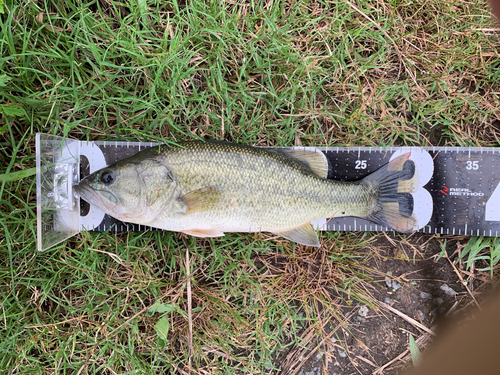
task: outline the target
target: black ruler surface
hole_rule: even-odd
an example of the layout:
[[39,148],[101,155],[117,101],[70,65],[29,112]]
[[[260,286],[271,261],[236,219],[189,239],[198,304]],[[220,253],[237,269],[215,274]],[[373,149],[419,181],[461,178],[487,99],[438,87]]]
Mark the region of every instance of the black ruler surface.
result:
[[[467,235],[500,236],[500,148],[421,147],[416,149],[424,150],[430,155],[431,165],[424,164],[420,173],[429,171],[429,178],[421,188],[429,193],[415,198],[414,203],[415,210],[424,205],[431,206],[430,220],[418,231],[428,233]],[[323,148],[319,147],[329,160],[330,166],[328,178],[346,181],[358,180],[373,172],[388,162],[395,152],[402,152],[409,148]],[[134,154],[147,147],[155,146],[155,143],[93,142],[93,151],[89,148],[82,150],[81,165],[81,178],[85,177],[90,171],[89,164],[92,164],[92,154],[98,148],[104,157],[106,165]],[[133,224],[124,223],[106,215],[94,214],[84,202],[81,215],[96,215],[86,218],[85,229],[97,231],[140,231],[157,229]],[[362,219],[351,217],[326,220],[322,223],[317,223],[318,229],[336,231],[378,231],[387,229]],[[91,170],[105,167],[101,165]]]

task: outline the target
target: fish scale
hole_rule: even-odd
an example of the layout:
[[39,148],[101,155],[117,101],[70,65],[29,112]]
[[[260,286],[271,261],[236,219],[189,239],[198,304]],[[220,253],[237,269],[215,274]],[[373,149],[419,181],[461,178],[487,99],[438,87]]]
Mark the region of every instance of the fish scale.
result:
[[[183,187],[183,195],[207,186],[220,186],[225,194],[210,213],[204,212],[195,219],[210,222],[212,226],[220,227],[230,222],[234,223],[231,231],[259,231],[263,228],[270,228],[274,231],[288,229],[306,221],[310,218],[317,219],[331,215],[336,212],[349,210],[355,214],[359,214],[359,209],[356,204],[360,197],[364,198],[362,186],[358,185],[349,186],[357,192],[345,189],[345,184],[321,179],[313,175],[297,161],[264,149],[257,149],[216,142],[189,142],[189,148],[163,149],[157,158],[164,158]],[[182,214],[173,216],[166,213],[159,219],[160,223],[176,220],[183,220]],[[300,185],[293,182],[301,179]],[[234,205],[238,205],[238,210],[234,210]],[[343,206],[336,202],[344,202]]]

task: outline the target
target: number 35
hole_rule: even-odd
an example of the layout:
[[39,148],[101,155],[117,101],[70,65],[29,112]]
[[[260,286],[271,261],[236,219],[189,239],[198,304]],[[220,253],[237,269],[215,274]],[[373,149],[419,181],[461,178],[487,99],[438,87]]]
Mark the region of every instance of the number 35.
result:
[[471,160],[467,161],[466,169],[469,170],[478,170],[479,168],[479,166],[478,161],[469,161]]

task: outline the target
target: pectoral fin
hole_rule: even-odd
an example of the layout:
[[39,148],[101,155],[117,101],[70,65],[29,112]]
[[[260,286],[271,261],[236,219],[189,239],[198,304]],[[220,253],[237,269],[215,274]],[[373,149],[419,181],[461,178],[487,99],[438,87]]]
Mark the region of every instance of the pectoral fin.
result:
[[224,236],[224,232],[214,229],[189,229],[187,230],[183,230],[182,233],[183,233],[197,237],[217,237]]
[[197,212],[202,212],[211,209],[219,201],[221,194],[220,190],[215,187],[206,187],[191,192],[184,195],[178,198],[179,201],[185,205],[185,209],[184,213],[187,214]]
[[276,234],[290,240],[303,245],[307,246],[320,247],[319,239],[316,232],[311,223],[307,223],[302,226],[285,231],[274,233]]

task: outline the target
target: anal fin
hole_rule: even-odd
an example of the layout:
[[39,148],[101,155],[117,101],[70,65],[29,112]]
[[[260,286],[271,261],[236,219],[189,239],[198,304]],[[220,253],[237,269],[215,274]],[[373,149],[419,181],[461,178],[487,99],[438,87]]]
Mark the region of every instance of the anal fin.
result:
[[217,237],[224,236],[224,232],[214,229],[189,229],[185,230],[182,230],[182,233],[197,237]]
[[280,232],[274,233],[299,244],[307,246],[320,247],[319,239],[316,232],[310,222],[295,228]]

